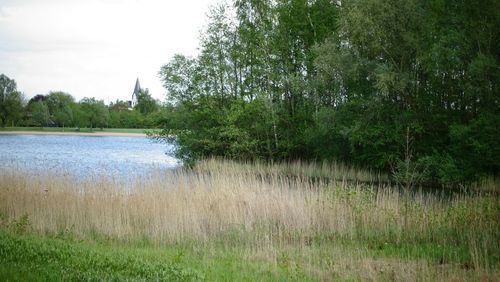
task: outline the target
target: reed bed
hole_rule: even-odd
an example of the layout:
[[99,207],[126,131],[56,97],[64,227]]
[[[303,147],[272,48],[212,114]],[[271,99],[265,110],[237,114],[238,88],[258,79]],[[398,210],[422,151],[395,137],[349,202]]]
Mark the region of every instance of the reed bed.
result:
[[244,174],[265,177],[284,177],[307,178],[315,180],[324,180],[345,181],[363,183],[389,183],[389,178],[387,174],[348,165],[341,162],[304,162],[299,160],[292,162],[279,162],[271,163],[259,161],[253,161],[239,162],[223,159],[216,159],[212,158],[198,162],[195,168],[197,172],[223,172],[226,174]]
[[[159,245],[190,240],[201,242],[222,242],[226,246],[246,246],[249,257],[258,257],[263,250],[274,261],[279,261],[279,251],[288,246],[299,246],[302,252],[311,246],[316,250],[306,260],[312,260],[321,253],[323,247],[354,244],[369,249],[383,248],[386,244],[406,248],[409,256],[431,257],[444,263],[455,261],[463,264],[462,268],[470,268],[497,276],[500,250],[500,200],[497,196],[477,195],[457,195],[445,200],[430,194],[418,193],[410,197],[389,186],[341,181],[325,181],[308,177],[308,166],[304,164],[278,165],[246,164],[217,160],[206,160],[193,169],[180,169],[173,171],[158,171],[126,185],[114,179],[98,178],[84,181],[48,173],[44,175],[31,176],[15,169],[0,171],[0,203],[1,225],[12,225],[24,217],[29,219],[28,226],[33,232],[55,234],[69,232],[81,238],[89,238],[96,235],[130,241],[146,238]],[[340,261],[362,261],[372,270],[383,266],[366,256],[356,257],[352,253],[330,266],[338,272],[347,269]],[[413,264],[428,269],[427,260],[397,264],[399,268],[413,268]],[[438,246],[443,249],[436,257],[427,253],[426,246]],[[297,171],[294,177],[283,176],[285,170]],[[332,175],[337,175],[343,171],[342,167]],[[363,172],[357,175],[367,180]],[[323,261],[313,265],[323,265]],[[411,245],[417,248],[412,251]]]

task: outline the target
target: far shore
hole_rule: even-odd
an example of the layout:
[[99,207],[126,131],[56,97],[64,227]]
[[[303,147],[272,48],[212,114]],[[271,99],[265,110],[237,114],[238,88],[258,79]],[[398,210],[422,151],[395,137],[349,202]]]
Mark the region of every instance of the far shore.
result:
[[137,133],[115,132],[106,132],[102,131],[88,132],[66,131],[67,132],[43,131],[0,131],[0,135],[4,135],[8,134],[9,135],[52,135],[87,136],[110,136],[133,137],[145,137],[148,136],[144,133]]

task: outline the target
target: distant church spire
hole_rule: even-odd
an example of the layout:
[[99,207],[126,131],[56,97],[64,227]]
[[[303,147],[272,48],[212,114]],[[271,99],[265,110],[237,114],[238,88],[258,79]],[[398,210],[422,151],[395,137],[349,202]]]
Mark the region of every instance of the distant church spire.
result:
[[132,100],[131,101],[132,107],[135,107],[137,105],[137,101],[139,93],[141,89],[138,77],[136,81],[136,82],[132,96]]

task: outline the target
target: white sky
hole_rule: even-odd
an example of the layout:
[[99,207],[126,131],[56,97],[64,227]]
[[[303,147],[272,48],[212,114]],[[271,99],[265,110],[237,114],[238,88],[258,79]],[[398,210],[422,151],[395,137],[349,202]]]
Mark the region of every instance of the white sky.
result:
[[45,94],[51,91],[66,91],[78,100],[84,97],[95,97],[104,101],[129,100],[138,76],[142,88],[148,88],[154,97],[163,101],[165,92],[157,75],[161,66],[169,61],[173,54],[178,53],[194,56],[197,52],[199,34],[206,22],[206,15],[210,5],[217,4],[216,0],[0,0],[0,72],[17,81],[18,89],[29,98],[37,94]]

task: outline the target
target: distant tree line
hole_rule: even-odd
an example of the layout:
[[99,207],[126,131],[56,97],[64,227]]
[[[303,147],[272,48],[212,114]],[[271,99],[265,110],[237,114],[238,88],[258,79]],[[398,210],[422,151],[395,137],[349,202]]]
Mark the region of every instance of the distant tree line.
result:
[[0,78],[0,126],[16,126],[61,127],[94,128],[151,128],[157,126],[162,117],[161,113],[162,107],[151,95],[148,89],[141,90],[138,96],[138,103],[134,108],[130,108],[128,102],[118,100],[108,106],[102,101],[94,98],[84,98],[77,102],[70,94],[58,91],[49,93],[45,95],[37,95],[27,101],[21,92],[17,90],[16,82],[1,73]]
[[290,160],[337,160],[385,171],[419,183],[452,185],[473,181],[488,175],[499,176],[500,160],[500,47],[500,1],[410,0],[358,0],[342,1],[320,0],[234,0],[230,5],[220,4],[211,10],[207,27],[202,34],[199,55],[193,58],[178,54],[160,69],[160,75],[168,94],[169,109],[164,120],[164,137],[175,136],[179,145],[178,156],[189,162],[209,155],[240,159]]

